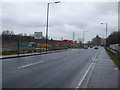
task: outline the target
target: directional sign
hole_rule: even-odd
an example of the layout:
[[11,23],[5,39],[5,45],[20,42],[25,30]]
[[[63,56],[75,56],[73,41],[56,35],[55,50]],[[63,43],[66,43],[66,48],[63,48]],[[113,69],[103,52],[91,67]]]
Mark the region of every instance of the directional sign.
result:
[[34,32],[34,38],[37,39],[42,39],[43,37],[42,32]]

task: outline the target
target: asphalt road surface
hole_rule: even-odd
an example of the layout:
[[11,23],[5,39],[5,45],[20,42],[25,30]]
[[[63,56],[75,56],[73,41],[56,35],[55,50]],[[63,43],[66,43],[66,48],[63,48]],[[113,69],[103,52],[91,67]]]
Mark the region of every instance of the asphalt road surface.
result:
[[90,48],[88,49],[74,49],[68,50],[61,52],[52,53],[35,56],[23,57],[18,58],[8,59],[2,61],[2,71],[3,69],[2,78],[2,84],[3,88],[76,88],[80,83],[79,87],[80,86],[82,82],[87,71],[91,64],[93,59],[96,57],[100,50],[101,49],[96,49]]

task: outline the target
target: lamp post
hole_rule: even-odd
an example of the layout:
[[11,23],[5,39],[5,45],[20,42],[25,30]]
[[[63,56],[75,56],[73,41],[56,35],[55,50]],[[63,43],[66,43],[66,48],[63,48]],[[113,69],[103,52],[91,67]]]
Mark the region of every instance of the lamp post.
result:
[[20,35],[18,35],[18,39],[17,44],[18,53],[17,53],[19,57],[20,51]]
[[53,2],[47,3],[47,18],[46,31],[46,52],[48,48],[47,43],[48,45],[48,25],[49,13],[49,5],[52,3],[60,3],[60,1],[56,1],[58,2]]
[[107,44],[107,25],[108,27],[107,23],[99,23],[101,24],[105,24],[106,30],[106,46]]
[[83,47],[84,49],[84,44],[85,36],[85,32],[89,32],[87,31],[83,31]]

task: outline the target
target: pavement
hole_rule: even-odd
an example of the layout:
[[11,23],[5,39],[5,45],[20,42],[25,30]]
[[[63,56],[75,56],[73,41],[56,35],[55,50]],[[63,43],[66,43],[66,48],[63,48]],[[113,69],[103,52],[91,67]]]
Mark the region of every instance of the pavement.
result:
[[98,50],[91,48],[87,49],[75,49],[69,50],[62,52],[50,53],[41,55],[25,57],[16,58],[4,59],[2,62],[2,87],[5,88],[76,88],[74,89],[83,88],[118,88],[118,74],[119,72],[112,60],[109,57],[106,52],[104,48],[99,48]]
[[101,48],[101,49],[98,55],[95,60],[94,64],[91,70],[84,81],[84,85],[83,88],[118,88],[119,86],[118,81],[119,77],[118,79],[119,74],[119,70],[117,66],[115,64],[110,58],[104,48]]

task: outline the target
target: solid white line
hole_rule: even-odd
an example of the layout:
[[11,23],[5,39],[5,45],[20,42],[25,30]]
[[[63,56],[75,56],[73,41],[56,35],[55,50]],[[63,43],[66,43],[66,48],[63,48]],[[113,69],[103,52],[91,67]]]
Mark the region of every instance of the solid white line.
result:
[[[93,73],[90,73],[89,78],[88,78],[84,87],[85,88],[86,88],[89,82],[90,78],[92,74]],[[96,63],[93,63],[92,72],[94,70],[95,64]]]
[[17,68],[19,68],[19,69],[28,67],[34,65],[45,62],[43,61],[39,61],[41,62],[35,62],[37,63],[28,64]]
[[[85,78],[92,67],[94,64],[95,66],[96,59],[96,55],[98,55],[100,51],[96,54],[95,55],[95,59],[91,60],[93,61],[91,65],[89,67],[80,81],[76,87],[75,90],[79,90],[77,89],[80,88]],[[94,56],[93,55],[93,57],[94,57]]]
[[[90,70],[94,63],[92,63],[87,70],[78,84],[75,90],[77,90],[79,87],[80,89],[80,87],[82,84],[85,78]],[[93,61],[95,61],[94,59]]]
[[78,87],[80,87],[82,83],[86,76],[93,64],[93,62],[85,73],[84,75],[78,84],[77,88]]
[[113,68],[118,71],[118,68],[117,67]]

